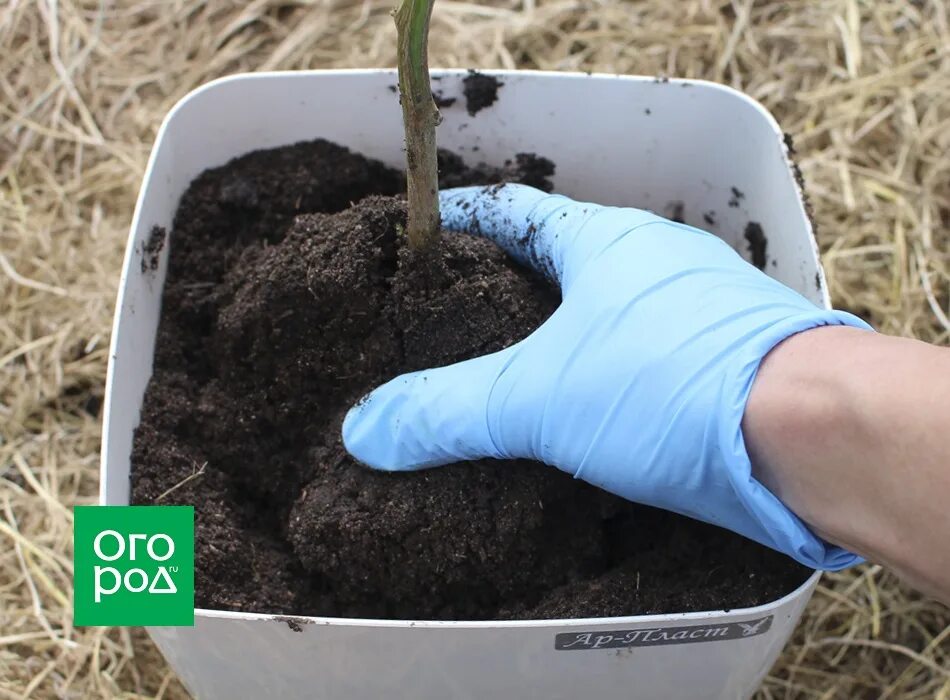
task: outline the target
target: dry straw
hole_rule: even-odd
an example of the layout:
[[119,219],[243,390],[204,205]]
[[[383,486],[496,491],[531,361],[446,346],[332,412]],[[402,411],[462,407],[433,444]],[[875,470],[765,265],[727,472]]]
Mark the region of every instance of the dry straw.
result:
[[[71,624],[71,504],[94,502],[97,485],[99,418],[113,298],[126,231],[150,144],[163,113],[185,92],[212,78],[240,70],[393,65],[394,35],[389,2],[290,0],[5,0],[0,12],[0,697],[182,697],[184,692],[140,629],[74,629]],[[432,22],[433,65],[606,71],[710,78],[735,85],[765,103],[794,137],[809,186],[835,303],[867,318],[885,332],[946,344],[950,338],[950,32],[946,0],[645,0],[637,2],[566,0],[481,3],[440,0]],[[852,571],[825,577],[792,643],[760,691],[760,698],[950,698],[950,611],[920,598],[875,565]]]

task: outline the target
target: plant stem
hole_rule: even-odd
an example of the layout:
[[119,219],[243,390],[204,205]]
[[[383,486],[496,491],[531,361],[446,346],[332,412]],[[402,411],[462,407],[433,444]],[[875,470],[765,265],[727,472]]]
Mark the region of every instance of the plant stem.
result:
[[429,25],[434,0],[405,0],[394,14],[397,31],[398,69],[399,85],[404,124],[407,162],[408,216],[407,236],[410,248],[414,250],[429,250],[437,245],[440,233],[440,219],[438,195],[438,173],[435,131],[441,117],[432,97],[429,74],[427,45]]

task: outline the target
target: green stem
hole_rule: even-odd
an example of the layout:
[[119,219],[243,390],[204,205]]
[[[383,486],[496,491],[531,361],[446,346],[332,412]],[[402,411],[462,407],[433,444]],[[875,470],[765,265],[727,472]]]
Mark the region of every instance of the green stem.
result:
[[429,25],[434,0],[405,0],[394,14],[397,31],[398,67],[399,85],[404,124],[407,162],[408,218],[407,236],[410,248],[417,250],[428,250],[437,245],[440,233],[440,218],[438,196],[438,174],[435,132],[441,118],[432,96],[428,66],[427,44]]

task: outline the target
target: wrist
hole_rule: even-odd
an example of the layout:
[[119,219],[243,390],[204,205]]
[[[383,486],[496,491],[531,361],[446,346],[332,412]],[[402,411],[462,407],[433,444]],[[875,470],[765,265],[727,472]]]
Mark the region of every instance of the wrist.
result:
[[820,466],[824,460],[836,459],[841,450],[838,438],[844,434],[852,435],[863,432],[859,415],[854,414],[854,407],[860,404],[850,377],[854,375],[845,368],[849,345],[867,339],[867,331],[841,326],[823,326],[793,335],[771,350],[761,363],[748,400],[742,422],[743,437],[752,466],[752,476],[803,520],[818,536],[850,549],[862,549],[856,541],[844,541],[840,534],[845,528],[837,521],[844,511],[834,491],[827,488],[827,474]]
[[912,584],[944,600],[950,600],[950,549],[945,546],[950,520],[945,501],[950,490],[950,448],[946,432],[950,386],[950,352],[915,340],[889,337],[847,328],[822,328],[796,335],[775,348],[762,363],[748,401],[742,426],[747,450],[753,465],[753,476],[826,540],[893,569]]
[[[813,403],[799,411],[794,384],[790,379],[797,367],[807,367],[807,363],[782,361],[780,375],[770,369],[776,357],[789,355],[802,338],[830,329],[842,329],[841,323],[867,328],[860,320],[839,312],[819,312],[790,317],[765,327],[734,354],[723,387],[718,415],[718,454],[743,512],[756,524],[750,532],[742,532],[785,553],[814,568],[838,570],[861,562],[848,540],[828,536],[820,524],[806,518],[809,510],[797,507],[786,484],[763,483],[760,454],[778,455],[783,459],[768,461],[769,472],[787,474],[796,457],[786,447],[804,444],[813,426],[824,424],[823,393],[807,392]],[[770,442],[762,450],[763,434]],[[750,395],[757,393],[750,410]],[[753,460],[761,466],[753,471]],[[803,372],[804,378],[813,379],[809,373]]]

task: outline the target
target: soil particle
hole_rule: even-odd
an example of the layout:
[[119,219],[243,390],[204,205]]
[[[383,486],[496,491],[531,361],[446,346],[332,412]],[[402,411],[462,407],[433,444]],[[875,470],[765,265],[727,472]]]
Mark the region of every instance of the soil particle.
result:
[[312,624],[312,621],[306,618],[302,617],[286,616],[278,615],[273,618],[276,621],[284,623],[293,631],[298,633],[302,633],[304,625]]
[[783,141],[786,147],[788,155],[792,156],[796,155],[793,138],[791,134],[787,132],[783,132]]
[[[390,196],[404,187],[400,173],[323,140],[249,154],[199,176],[183,196],[170,237],[169,264],[154,364],[132,453],[133,503],[194,504],[196,511],[196,602],[200,607],[276,614],[433,619],[488,619],[684,611],[756,605],[794,589],[810,572],[785,557],[725,531],[623,501],[540,464],[483,461],[405,474],[376,473],[355,463],[341,446],[340,427],[344,413],[372,388],[398,374],[501,350],[530,333],[558,306],[558,294],[541,279],[517,266],[485,239],[446,233],[437,256],[420,259],[404,248],[405,202]],[[549,161],[525,156],[499,169],[466,169],[459,159],[443,154],[444,175],[461,185],[499,176],[535,177],[539,167],[550,176]]]
[[728,207],[735,208],[739,207],[741,199],[744,199],[745,195],[743,192],[734,186],[731,189],[731,196],[728,202]]
[[466,99],[466,108],[470,116],[474,116],[481,110],[494,104],[497,99],[499,88],[503,86],[503,82],[493,76],[483,74],[471,69],[463,80],[463,93]]
[[684,202],[676,200],[678,201],[672,201],[667,204],[667,211],[669,212],[668,219],[677,223],[685,223],[684,213],[685,211],[685,207]]
[[812,228],[813,233],[817,236],[817,225],[815,221],[813,206],[810,198],[807,193],[804,177],[800,167],[795,157],[796,152],[792,135],[784,131],[783,136],[783,141],[787,150],[787,158],[792,170],[793,176],[801,194],[802,199],[806,215]]
[[747,243],[747,248],[750,255],[752,264],[756,266],[759,270],[764,270],[767,263],[767,252],[768,240],[760,224],[756,222],[749,222],[746,227],[744,233],[744,237]]
[[432,93],[434,102],[439,109],[447,108],[455,104],[458,98],[452,97],[444,97],[441,90],[437,90]]
[[164,248],[166,239],[166,232],[165,228],[158,226],[153,226],[142,248],[140,267],[143,274],[157,270],[160,261],[161,253]]

